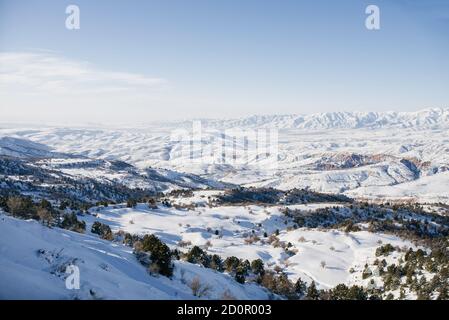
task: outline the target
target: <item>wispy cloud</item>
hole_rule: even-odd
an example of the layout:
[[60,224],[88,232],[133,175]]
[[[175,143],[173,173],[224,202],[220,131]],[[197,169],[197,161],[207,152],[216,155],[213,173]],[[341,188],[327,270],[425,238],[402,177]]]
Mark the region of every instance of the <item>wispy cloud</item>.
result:
[[73,94],[77,95],[84,94],[94,94],[120,92],[146,92],[160,88],[167,82],[165,79],[149,77],[144,75],[132,73],[101,70],[86,62],[82,62],[68,59],[54,53],[48,52],[5,52],[0,54],[0,88],[12,92],[18,91],[24,94],[37,94],[41,93],[62,94]]

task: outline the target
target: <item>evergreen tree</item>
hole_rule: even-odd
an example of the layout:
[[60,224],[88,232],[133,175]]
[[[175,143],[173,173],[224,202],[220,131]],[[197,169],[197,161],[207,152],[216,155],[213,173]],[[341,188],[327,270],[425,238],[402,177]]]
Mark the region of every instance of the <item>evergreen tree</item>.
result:
[[252,272],[256,275],[261,276],[263,275],[265,271],[264,268],[264,264],[262,260],[260,259],[256,259],[251,262],[251,268]]
[[70,213],[72,214],[65,214],[63,218],[63,220],[60,225],[62,228],[80,233],[84,233],[85,229],[86,229],[86,225],[84,221],[79,221],[75,213]]
[[299,297],[302,297],[305,293],[307,289],[306,283],[300,278],[296,281],[294,289],[296,293]]
[[157,272],[167,277],[171,277],[173,273],[173,266],[171,261],[172,253],[168,246],[160,240],[160,239],[153,235],[145,235],[142,241],[141,250],[145,252],[151,252],[150,258],[152,262],[157,266]]
[[206,254],[200,247],[196,246],[195,246],[190,250],[189,250],[186,256],[187,261],[190,263],[199,264],[203,264],[204,258],[204,257]]
[[306,298],[309,300],[318,300],[320,296],[320,294],[316,287],[316,285],[314,281],[312,281],[311,285],[308,287],[307,292]]
[[245,283],[245,275],[246,273],[243,267],[239,265],[236,270],[235,276],[235,280],[240,283],[243,284]]
[[226,258],[224,262],[224,265],[227,272],[235,272],[240,263],[240,261],[237,257],[233,256]]
[[239,266],[241,268],[245,275],[249,275],[248,274],[251,269],[251,265],[249,261],[247,260],[243,260],[245,261],[240,261]]
[[105,224],[95,221],[92,226],[91,231],[92,233],[97,234],[103,239],[109,240],[113,240],[113,235],[111,230],[109,226]]
[[43,209],[45,209],[51,212],[53,209],[52,205],[51,204],[48,200],[44,199],[42,199],[39,204],[39,207]]
[[224,268],[223,263],[223,261],[220,256],[219,256],[215,254],[211,257],[210,269],[211,268],[217,271],[222,272],[223,272]]

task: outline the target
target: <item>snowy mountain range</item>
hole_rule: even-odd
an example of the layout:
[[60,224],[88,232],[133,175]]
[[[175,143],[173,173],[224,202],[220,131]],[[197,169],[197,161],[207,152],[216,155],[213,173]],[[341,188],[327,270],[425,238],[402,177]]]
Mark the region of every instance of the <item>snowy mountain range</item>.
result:
[[[19,157],[87,158],[113,162],[122,161],[142,171],[167,170],[162,175],[178,179],[177,173],[189,174],[191,180],[203,179],[257,187],[273,187],[285,190],[296,188],[308,188],[320,192],[343,193],[351,197],[379,199],[412,199],[422,201],[449,202],[449,196],[441,186],[449,182],[449,109],[428,109],[416,112],[387,112],[383,113],[367,112],[339,112],[300,116],[257,116],[234,120],[202,120],[202,137],[197,142],[199,148],[221,154],[223,144],[227,154],[245,149],[243,145],[233,143],[233,137],[226,134],[226,129],[235,128],[245,130],[271,128],[278,129],[277,157],[266,163],[257,151],[252,150],[246,154],[246,163],[204,162],[200,151],[182,154],[183,142],[172,139],[172,133],[181,128],[191,135],[193,122],[169,122],[144,126],[107,128],[95,127],[80,128],[8,125],[0,125],[0,154]],[[224,138],[223,143],[212,145],[210,140]]]
[[[313,130],[336,129],[356,129],[367,128],[371,129],[392,128],[432,128],[449,128],[449,108],[431,108],[413,112],[348,112],[344,111],[320,113],[304,115],[256,115],[244,118],[238,119],[217,120],[213,119],[200,119],[205,126],[219,128],[241,128],[274,127],[280,129],[304,129]],[[190,124],[187,121],[186,125]]]

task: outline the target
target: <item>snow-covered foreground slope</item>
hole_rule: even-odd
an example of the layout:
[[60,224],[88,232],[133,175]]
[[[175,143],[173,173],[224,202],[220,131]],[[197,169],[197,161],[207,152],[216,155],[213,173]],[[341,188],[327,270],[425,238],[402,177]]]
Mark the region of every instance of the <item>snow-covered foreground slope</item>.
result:
[[[152,167],[196,174],[211,179],[238,184],[257,186],[269,186],[281,189],[308,187],[316,191],[347,194],[359,197],[382,198],[387,194],[396,199],[410,198],[420,201],[449,202],[447,192],[438,186],[449,183],[446,173],[449,169],[449,109],[429,109],[412,113],[349,113],[341,112],[303,116],[261,116],[232,120],[202,120],[202,136],[196,147],[221,156],[223,147],[226,154],[232,154],[234,146],[241,152],[245,147],[241,144],[234,144],[233,136],[224,134],[226,129],[253,130],[263,128],[273,128],[279,130],[278,156],[267,163],[256,150],[248,150],[244,164],[214,161],[195,149],[185,155],[182,151],[186,144],[173,138],[172,133],[181,128],[192,134],[192,122],[165,123],[118,128],[74,128],[15,126],[0,126],[0,136],[28,139],[34,142],[46,144],[58,152],[79,154],[93,158],[126,161],[142,169]],[[89,175],[93,172],[77,171],[81,175]],[[211,144],[212,138],[217,143]]]
[[[237,299],[268,299],[269,296],[265,289],[253,284],[240,285],[228,275],[176,260],[173,280],[162,276],[154,277],[136,260],[129,247],[103,240],[93,235],[84,235],[56,228],[50,229],[34,221],[18,220],[0,213],[0,299],[196,299],[189,285],[193,279],[199,278],[204,285],[210,285],[210,290],[202,299],[221,299],[224,293]],[[68,276],[65,272],[67,265],[76,265],[80,271],[80,290],[67,290],[64,279]]]
[[[313,280],[323,289],[331,288],[341,283],[350,284],[365,284],[361,277],[365,263],[375,261],[375,250],[382,244],[390,243],[394,246],[414,247],[411,243],[390,235],[372,233],[365,231],[347,233],[336,230],[325,230],[301,228],[295,230],[291,229],[292,223],[287,223],[281,211],[286,207],[274,206],[265,208],[261,206],[235,207],[199,207],[189,211],[180,209],[161,207],[157,209],[149,209],[147,205],[141,204],[134,209],[121,206],[115,208],[102,208],[91,210],[97,217],[87,215],[83,219],[87,222],[88,230],[95,220],[110,225],[114,231],[123,230],[132,234],[154,234],[173,248],[185,249],[197,244],[211,253],[226,257],[234,256],[248,260],[262,259],[268,268],[281,267],[293,282],[300,278],[309,283]],[[269,236],[275,232],[280,229],[279,240],[292,243],[288,254],[283,247],[272,245],[264,235],[265,231]],[[318,208],[331,207],[336,204],[321,204],[297,205],[288,206],[290,209],[313,210]],[[251,236],[258,236],[259,240],[251,241]],[[324,260],[326,267],[320,266]],[[350,272],[351,267],[355,272]],[[191,198],[195,201],[199,198]]]

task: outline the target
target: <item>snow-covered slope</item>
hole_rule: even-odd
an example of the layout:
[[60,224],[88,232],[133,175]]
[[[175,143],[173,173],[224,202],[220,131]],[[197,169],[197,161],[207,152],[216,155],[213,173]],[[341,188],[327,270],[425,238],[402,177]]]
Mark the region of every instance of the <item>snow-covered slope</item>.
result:
[[22,139],[5,137],[0,140],[3,146],[0,150],[0,195],[17,192],[28,195],[61,201],[65,199],[94,202],[107,200],[112,201],[125,201],[130,198],[139,198],[143,196],[178,189],[195,189],[210,188],[221,189],[231,185],[187,173],[182,173],[167,169],[157,169],[153,168],[139,169],[123,161],[94,159],[72,154],[52,152],[44,145]]
[[[348,233],[337,230],[323,230],[303,228],[291,231],[292,223],[286,224],[286,218],[282,212],[284,206],[263,207],[254,205],[250,206],[199,207],[194,210],[189,210],[161,207],[157,209],[150,209],[147,205],[141,204],[133,209],[122,206],[95,209],[91,210],[97,217],[85,216],[88,228],[95,220],[110,225],[113,230],[123,230],[132,234],[144,234],[151,233],[156,235],[173,248],[196,245],[205,249],[210,253],[225,257],[235,256],[242,259],[262,259],[268,268],[281,267],[294,282],[299,278],[309,283],[314,280],[320,288],[331,288],[341,283],[350,284],[362,284],[361,273],[366,262],[375,260],[375,249],[382,243],[402,247],[414,247],[409,241],[402,240],[395,236],[364,231]],[[276,230],[280,230],[279,240],[291,243],[291,254],[287,253],[283,247],[272,245],[263,234],[272,235]],[[296,209],[306,211],[335,206],[334,202],[319,204],[297,205],[287,206],[292,210]],[[210,192],[199,191],[190,201],[200,204],[207,196],[211,196]],[[249,241],[253,235],[259,236],[259,240]],[[189,204],[189,199],[180,199],[181,203]],[[319,266],[323,260],[327,264],[326,268]],[[350,273],[352,267],[356,272]]]
[[7,156],[22,158],[46,158],[59,156],[59,157],[63,156],[63,155],[52,152],[50,148],[43,144],[34,142],[27,140],[17,138],[9,137],[0,137],[0,155]]
[[[209,285],[210,289],[203,299],[222,299],[224,293],[237,299],[268,299],[269,295],[266,290],[254,284],[240,285],[229,276],[195,265],[182,262],[175,262],[175,272],[172,279],[161,276],[151,276],[144,267],[136,259],[129,247],[103,240],[93,235],[84,235],[56,228],[52,229],[42,226],[38,222],[18,220],[0,213],[0,299],[197,299],[188,284],[195,278],[199,278],[203,285]],[[69,275],[65,273],[67,265],[76,265],[80,272],[80,290],[70,290],[66,288],[65,279]]]
[[416,202],[423,201],[434,203],[442,202],[443,203],[449,203],[449,193],[448,189],[449,183],[449,172],[445,172],[440,174],[424,177],[420,179],[400,184],[389,186],[373,186],[361,187],[346,193],[350,196],[369,199],[376,199],[380,198],[384,200],[405,199],[412,200]]

